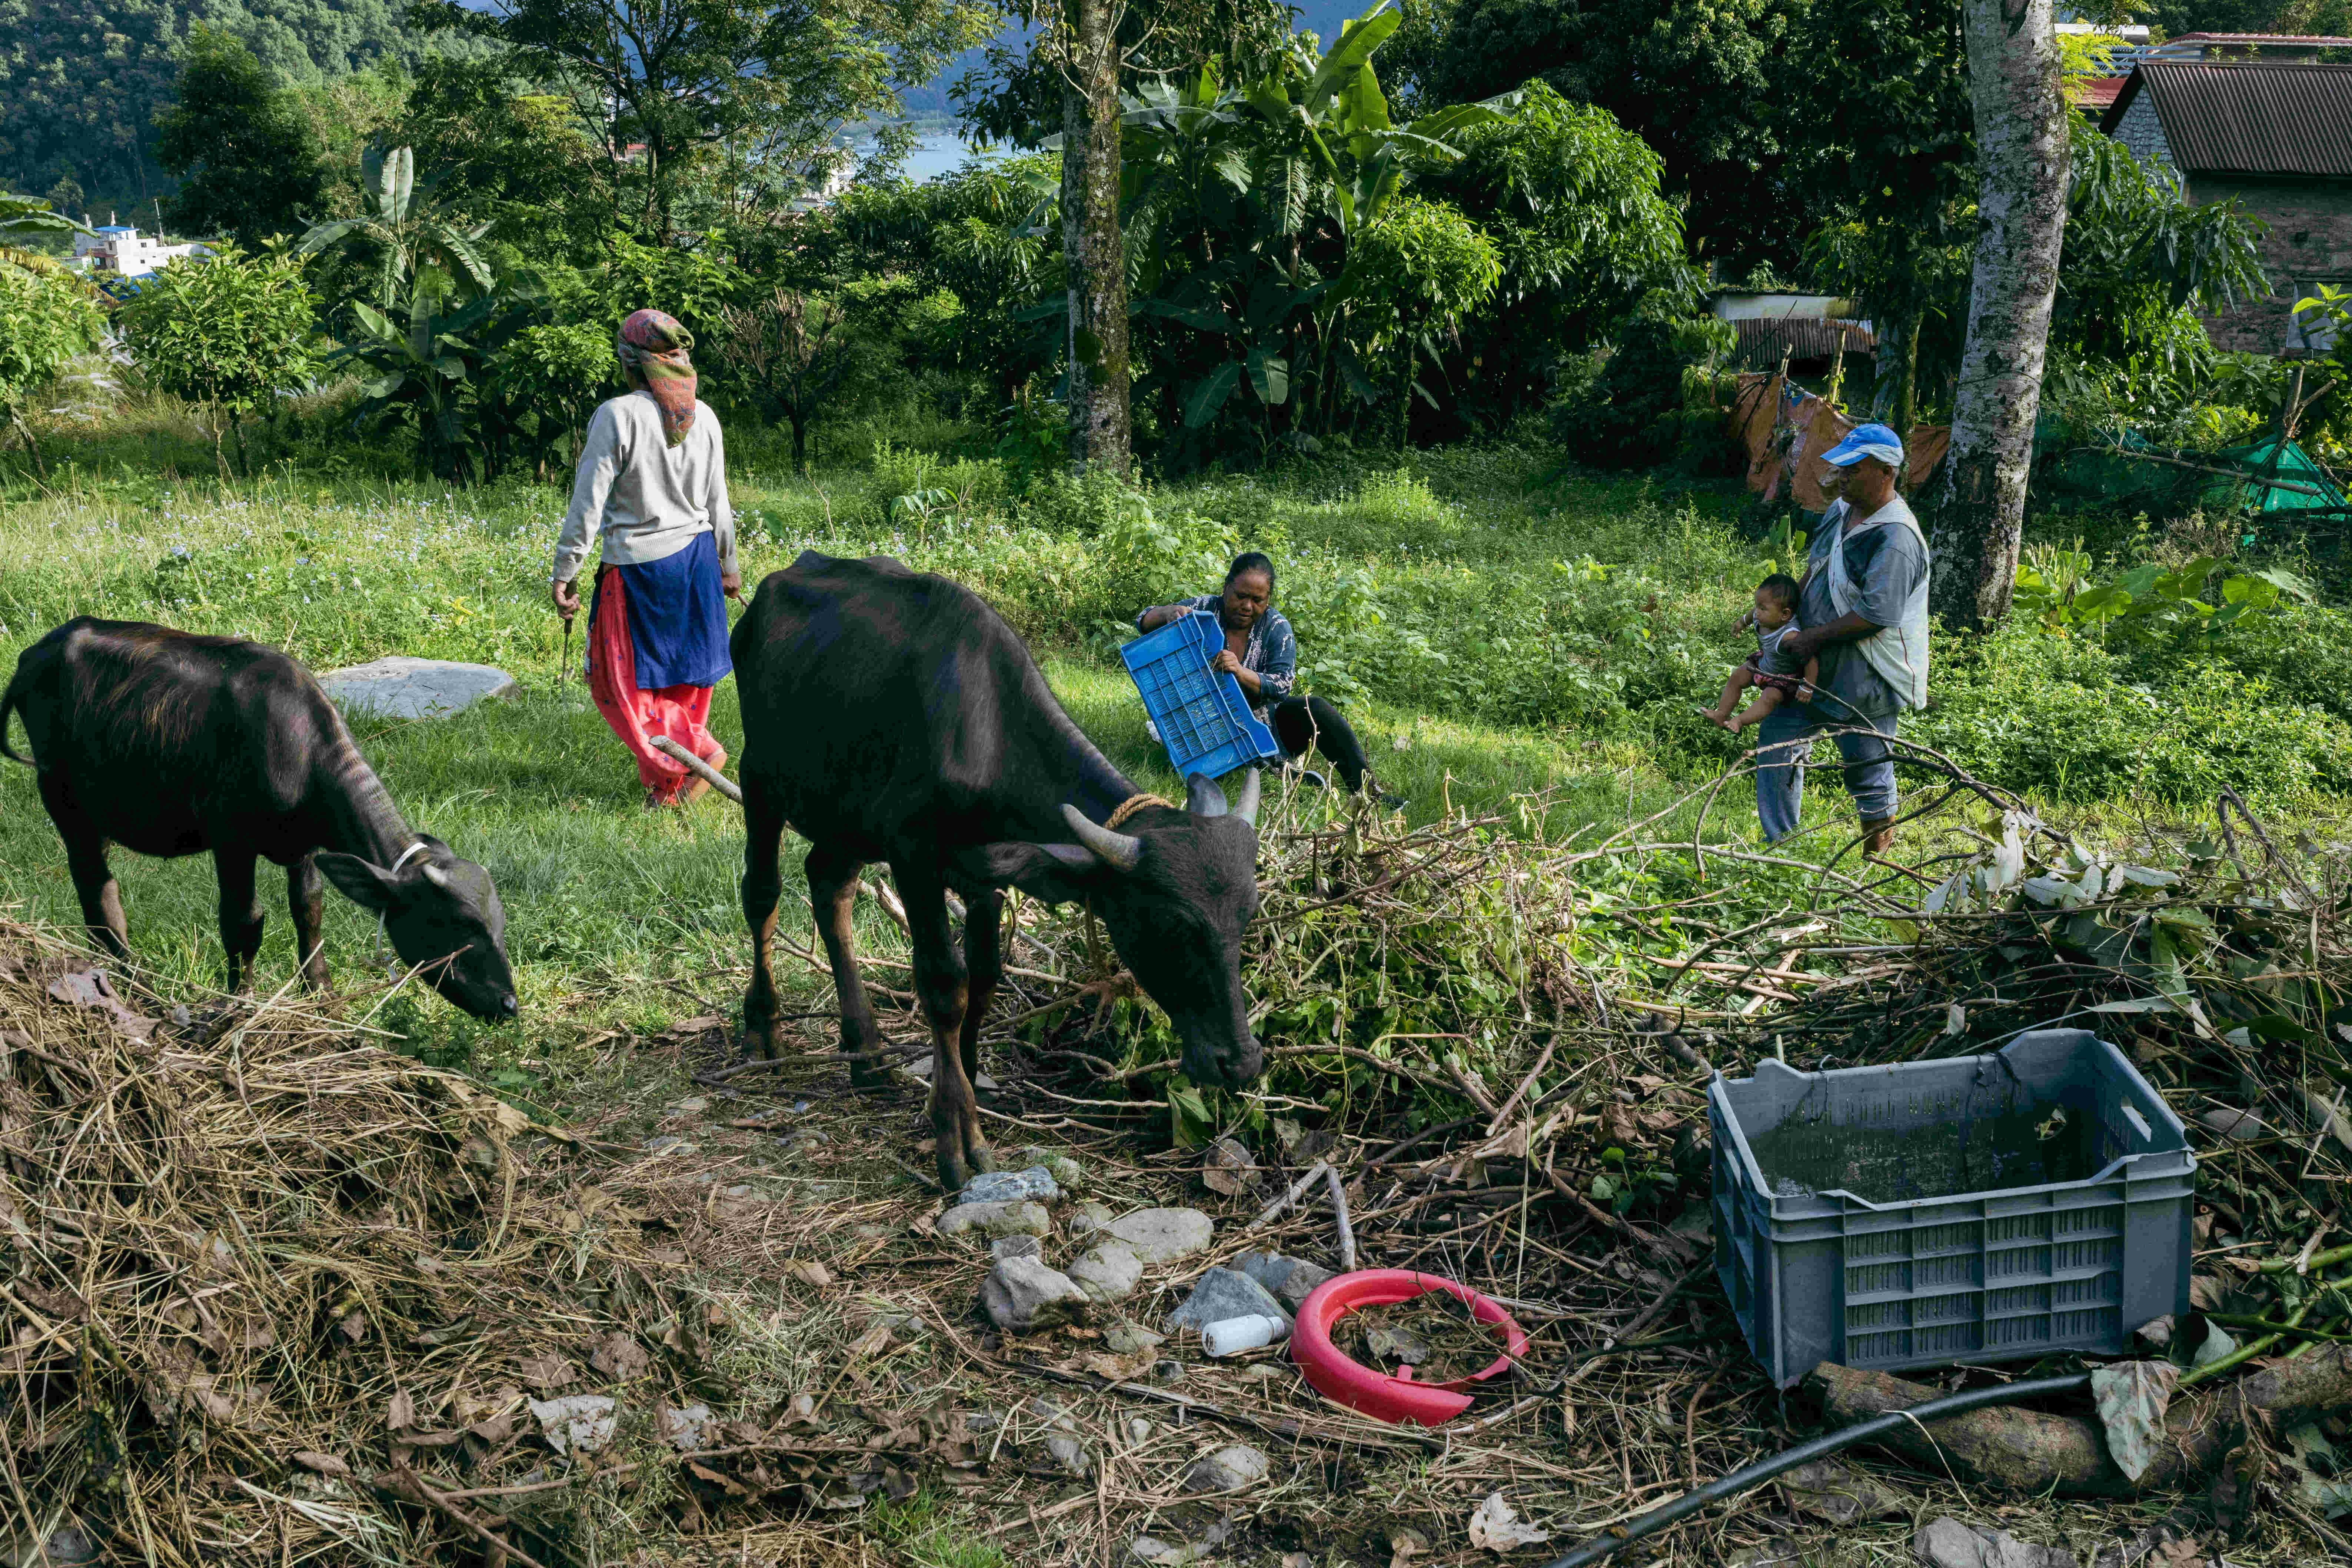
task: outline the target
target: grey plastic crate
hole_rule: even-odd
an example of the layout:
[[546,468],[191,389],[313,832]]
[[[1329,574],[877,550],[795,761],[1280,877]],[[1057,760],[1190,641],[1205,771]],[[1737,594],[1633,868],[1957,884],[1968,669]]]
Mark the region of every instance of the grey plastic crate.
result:
[[1717,1271],[1752,1349],[1780,1387],[1793,1384],[1820,1362],[1881,1370],[2031,1358],[2063,1351],[2119,1354],[2137,1328],[2165,1314],[2188,1312],[2194,1161],[2180,1121],[2120,1052],[2084,1030],[2031,1032],[1991,1055],[1803,1074],[1768,1058],[1750,1079],[1714,1079],[1707,1095],[1714,1149],[1713,1204]]

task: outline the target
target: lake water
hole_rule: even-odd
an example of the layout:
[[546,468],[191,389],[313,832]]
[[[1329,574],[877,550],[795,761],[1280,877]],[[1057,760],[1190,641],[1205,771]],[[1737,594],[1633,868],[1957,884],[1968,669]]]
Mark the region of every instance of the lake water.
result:
[[982,161],[994,161],[1010,155],[1011,149],[1003,145],[992,145],[974,154],[951,131],[926,133],[900,164],[904,175],[922,183],[956,171],[975,155]]

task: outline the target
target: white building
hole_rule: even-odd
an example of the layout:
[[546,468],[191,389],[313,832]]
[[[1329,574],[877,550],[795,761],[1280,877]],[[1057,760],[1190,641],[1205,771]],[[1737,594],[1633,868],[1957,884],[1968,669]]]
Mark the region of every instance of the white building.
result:
[[149,277],[156,268],[185,257],[210,255],[206,247],[196,244],[171,244],[142,236],[134,226],[111,224],[97,226],[92,234],[76,234],[73,242],[73,258],[98,270],[130,278]]

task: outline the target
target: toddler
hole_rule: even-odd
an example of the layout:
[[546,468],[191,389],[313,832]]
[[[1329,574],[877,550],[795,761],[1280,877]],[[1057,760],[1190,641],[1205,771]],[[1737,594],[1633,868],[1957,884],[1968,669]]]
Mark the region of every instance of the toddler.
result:
[[[1740,627],[1754,626],[1758,641],[1757,652],[1732,672],[1716,708],[1698,710],[1709,721],[1734,732],[1762,721],[1788,694],[1809,700],[1818,672],[1818,660],[1809,658],[1801,668],[1779,653],[1780,642],[1794,627],[1801,586],[1792,576],[1777,573],[1766,578],[1755,590],[1751,608],[1740,617]],[[1733,712],[1742,691],[1754,687],[1757,698],[1742,711]]]

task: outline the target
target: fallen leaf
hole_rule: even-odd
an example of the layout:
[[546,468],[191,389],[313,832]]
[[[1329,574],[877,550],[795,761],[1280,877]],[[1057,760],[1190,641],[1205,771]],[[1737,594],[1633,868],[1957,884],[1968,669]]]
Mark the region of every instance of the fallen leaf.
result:
[[1549,1532],[1519,1520],[1499,1491],[1491,1493],[1470,1518],[1468,1530],[1472,1545],[1502,1553],[1549,1541]]
[[1253,1185],[1256,1169],[1255,1160],[1248,1149],[1236,1139],[1227,1137],[1217,1140],[1203,1154],[1202,1180],[1211,1191],[1228,1196],[1237,1194]]
[[2209,1321],[2204,1341],[2192,1358],[2192,1368],[2202,1368],[2230,1354],[2237,1349],[2236,1342],[2221,1329]]
[[617,1331],[607,1334],[589,1357],[591,1367],[615,1380],[627,1381],[645,1373],[650,1368],[650,1355],[631,1337]]
[[2127,1479],[2137,1482],[2156,1458],[2163,1441],[2165,1412],[2179,1380],[2179,1370],[2168,1362],[2147,1360],[2120,1363],[2095,1369],[2090,1374],[2094,1399],[2106,1435],[2110,1453]]
[[891,1331],[886,1324],[876,1323],[848,1345],[848,1352],[855,1357],[864,1358],[874,1356],[887,1349],[891,1342]]
[[530,1384],[543,1394],[549,1394],[577,1381],[577,1371],[567,1358],[552,1351],[543,1351],[518,1362],[519,1372]]
[[800,1259],[787,1265],[786,1272],[793,1278],[814,1288],[822,1289],[834,1285],[834,1278],[828,1268],[821,1262],[812,1259]]
[[1410,1558],[1429,1552],[1429,1542],[1422,1532],[1409,1527],[1393,1527],[1388,1535],[1392,1555],[1388,1568],[1408,1568]]
[[416,1426],[416,1414],[412,1395],[404,1389],[398,1389],[391,1398],[388,1415],[388,1426],[394,1433],[405,1433]]
[[65,973],[47,988],[51,998],[73,1006],[102,1012],[118,1033],[131,1039],[148,1040],[161,1021],[135,1013],[121,1000],[105,971],[96,968]]
[[345,1461],[334,1456],[309,1451],[297,1451],[290,1456],[295,1463],[321,1475],[337,1478],[347,1477],[352,1473],[350,1467]]

